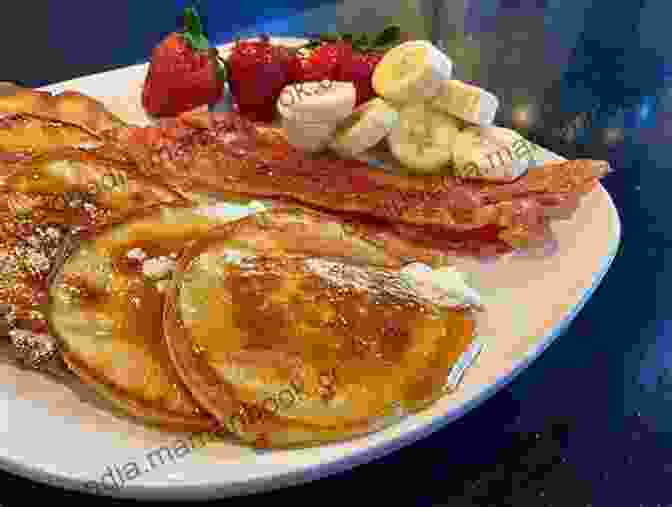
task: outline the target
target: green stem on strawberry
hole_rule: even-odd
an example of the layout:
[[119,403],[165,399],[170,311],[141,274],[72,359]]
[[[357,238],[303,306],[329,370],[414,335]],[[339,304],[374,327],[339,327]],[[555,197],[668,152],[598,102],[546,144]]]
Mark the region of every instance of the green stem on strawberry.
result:
[[201,50],[206,51],[210,49],[209,42],[203,31],[203,27],[199,15],[194,7],[186,7],[183,13],[185,29],[182,33],[182,35],[189,43],[194,50]]

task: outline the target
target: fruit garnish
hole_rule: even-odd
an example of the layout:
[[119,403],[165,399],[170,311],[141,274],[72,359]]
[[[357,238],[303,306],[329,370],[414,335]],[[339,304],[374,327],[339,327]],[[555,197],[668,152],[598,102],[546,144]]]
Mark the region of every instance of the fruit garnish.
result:
[[332,42],[326,42],[315,48],[303,63],[301,71],[297,77],[297,81],[310,81],[337,80],[340,70],[340,66],[351,59],[353,52],[352,45],[346,41],[340,40]]
[[389,134],[398,121],[399,116],[396,110],[379,98],[375,98],[358,107],[348,119],[340,125],[335,133],[333,142],[329,145],[331,149],[343,156],[353,158],[376,145]]
[[422,173],[440,173],[443,168],[451,162],[453,145],[460,131],[461,122],[445,113],[431,109],[426,102],[404,104],[399,111],[400,120],[390,134],[387,140],[391,152],[402,164],[413,172]]
[[142,102],[146,112],[154,116],[174,116],[201,106],[215,104],[223,98],[226,69],[218,54],[217,49],[211,46],[205,34],[198,14],[195,8],[187,7],[183,14],[185,27],[183,31],[170,33],[153,51],[149,68],[143,87]]
[[438,94],[443,83],[451,78],[453,64],[449,57],[429,41],[425,40],[414,40],[405,42],[386,52],[383,58],[375,70],[372,79],[373,87],[377,94],[386,99],[396,103],[412,103],[420,101],[430,100]]
[[282,90],[292,77],[292,70],[295,63],[295,55],[287,48],[280,45],[272,44],[267,36],[263,36],[258,40],[236,41],[227,62],[229,74],[229,84],[234,103],[239,113],[257,121],[269,122],[275,118],[276,102]]
[[352,82],[357,90],[357,96],[356,105],[360,105],[372,99],[377,96],[372,85],[372,76],[376,67],[383,57],[383,53],[377,52],[363,53],[353,52],[349,59],[343,62],[340,66],[337,74],[336,79],[340,81]]
[[374,37],[370,38],[367,33],[359,34],[346,33],[342,34],[320,34],[301,48],[305,50],[312,50],[309,56],[299,59],[295,66],[294,81],[314,81],[327,79],[354,83],[357,90],[357,106],[374,98],[376,94],[372,86],[371,80],[374,70],[386,51],[399,43],[401,35],[400,27],[393,25],[386,28]]

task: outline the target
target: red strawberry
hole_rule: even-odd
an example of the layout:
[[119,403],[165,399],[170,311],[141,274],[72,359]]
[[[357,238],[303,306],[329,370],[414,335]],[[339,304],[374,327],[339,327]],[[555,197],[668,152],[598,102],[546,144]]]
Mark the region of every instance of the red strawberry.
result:
[[305,81],[304,76],[308,74],[310,64],[308,56],[303,55],[299,54],[294,54],[291,58],[290,63],[289,82],[292,83],[301,82]]
[[342,62],[349,60],[353,52],[352,45],[344,41],[339,41],[325,43],[316,48],[302,64],[301,68],[297,81],[310,81],[333,80],[337,79],[339,68]]
[[375,68],[382,58],[384,53],[374,52],[369,52],[365,53],[353,52],[349,59],[343,61],[339,67],[339,71],[335,79],[339,81],[352,82],[356,89],[356,105],[359,105],[375,97],[376,94],[372,86],[371,79]]
[[257,121],[270,122],[275,118],[276,102],[284,86],[290,82],[295,58],[287,48],[269,43],[267,36],[258,41],[244,41],[236,43],[228,60],[229,76],[229,84],[233,98],[240,113]]
[[155,116],[174,116],[200,106],[213,104],[222,99],[224,88],[224,68],[219,64],[217,50],[210,47],[207,39],[203,33],[199,17],[194,8],[186,8],[184,14],[186,29],[182,32],[172,32],[153,51],[151,61],[142,92],[142,105],[148,113]]

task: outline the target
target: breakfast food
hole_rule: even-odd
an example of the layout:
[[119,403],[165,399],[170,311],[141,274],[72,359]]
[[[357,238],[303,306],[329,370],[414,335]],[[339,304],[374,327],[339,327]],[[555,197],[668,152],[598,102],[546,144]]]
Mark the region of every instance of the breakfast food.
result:
[[386,137],[397,123],[399,116],[398,112],[379,98],[374,98],[358,107],[346,121],[337,126],[329,146],[333,151],[347,157],[354,157],[375,146]]
[[102,396],[132,415],[143,418],[146,422],[180,430],[207,430],[211,425],[211,418],[202,411],[182,384],[173,367],[163,342],[162,314],[164,293],[179,253],[189,241],[204,236],[209,229],[224,223],[226,219],[192,208],[164,208],[150,212],[106,230],[91,240],[82,242],[59,271],[51,287],[51,325],[63,343],[63,358],[70,369]]
[[388,173],[356,160],[339,158],[329,154],[307,157],[306,153],[289,145],[279,129],[257,126],[234,113],[204,113],[188,115],[161,125],[146,127],[130,127],[110,132],[109,138],[121,150],[125,150],[146,176],[159,175],[175,189],[200,188],[211,191],[228,191],[270,198],[290,198],[307,205],[341,213],[355,213],[393,224],[400,235],[414,238],[432,236],[445,241],[470,240],[480,242],[486,250],[521,248],[541,244],[549,238],[547,208],[554,208],[560,203],[572,202],[592,189],[609,170],[608,162],[584,160],[547,164],[509,184],[469,183],[446,175],[412,176]]
[[339,40],[320,43],[310,53],[305,59],[300,59],[298,65],[298,70],[291,76],[298,82],[304,82],[330,80],[332,81],[339,80],[339,68],[342,63],[349,60],[353,52],[352,44],[349,41]]
[[58,151],[53,150],[30,159],[0,166],[0,213],[3,222],[0,232],[0,253],[2,261],[2,272],[0,276],[0,301],[3,310],[0,316],[0,335],[16,340],[35,343],[34,347],[25,347],[26,354],[18,358],[35,366],[48,365],[54,354],[41,353],[39,349],[55,350],[54,338],[50,336],[47,312],[49,301],[48,291],[56,271],[80,240],[93,236],[109,225],[122,222],[137,213],[164,205],[179,207],[185,203],[182,197],[160,183],[152,182],[132,169],[129,165],[97,155],[94,151],[88,151],[63,148]]
[[353,84],[348,82],[325,80],[290,84],[283,89],[277,101],[277,108],[282,118],[290,121],[311,123],[337,124],[345,119],[353,112],[355,105],[356,90]]
[[360,105],[373,99],[376,95],[372,85],[372,76],[375,69],[383,57],[383,53],[378,52],[366,53],[353,52],[348,59],[341,65],[337,74],[338,79],[344,81],[352,82],[356,88],[357,92],[356,104]]
[[431,99],[438,93],[443,82],[450,79],[452,72],[452,60],[427,40],[405,42],[388,51],[375,69],[372,78],[372,84],[374,89],[381,97],[394,103],[405,103]]
[[[396,408],[404,412],[414,412],[441,396],[450,368],[475,337],[475,324],[468,303],[447,304],[403,277],[398,268],[401,260],[392,258],[383,262],[352,257],[346,244],[350,239],[323,241],[331,223],[308,211],[299,215],[286,211],[273,211],[224,225],[190,247],[178,262],[166,309],[166,336],[171,355],[179,373],[196,398],[231,432],[259,447],[275,447],[331,441],[373,431]],[[294,385],[301,394],[292,404],[279,397],[274,409],[269,404],[273,394],[288,390]]]
[[259,40],[248,40],[236,42],[227,61],[229,86],[234,104],[238,111],[256,121],[269,122],[274,120],[276,113],[276,103],[282,90],[290,81],[294,58],[289,49],[283,46],[271,43],[267,37],[263,37]]
[[332,81],[326,80],[292,84],[285,87],[279,97],[277,107],[281,117],[282,127],[290,143],[294,146],[311,152],[320,151],[329,144],[338,125],[353,112],[356,100],[356,91],[354,85],[348,82]]
[[492,125],[499,106],[499,101],[495,95],[477,86],[452,79],[442,82],[439,92],[431,101],[432,107],[450,114],[469,123],[477,125]]
[[320,36],[319,40],[310,40],[297,54],[293,64],[292,80],[298,82],[326,80],[348,82],[352,83],[356,90],[356,107],[373,99],[376,95],[372,82],[373,73],[387,50],[398,43],[400,36],[399,26],[391,25],[382,30],[378,35],[370,37],[366,34],[327,34]]
[[534,150],[531,144],[519,134],[513,130],[495,126],[479,127],[473,126],[460,131],[457,135],[452,148],[453,160],[455,174],[463,178],[476,179],[498,182],[511,182],[522,176],[530,166],[535,164]]
[[402,162],[405,166],[417,172],[436,173],[453,160],[453,146],[462,124],[457,119],[439,111],[431,109],[425,102],[407,104],[400,109],[399,120],[391,132],[387,140],[390,150],[398,160]]
[[92,146],[100,144],[99,134],[104,131],[125,125],[122,121],[107,110],[103,104],[89,97],[74,91],[66,91],[56,95],[47,92],[24,88],[11,83],[0,83],[0,163],[18,161],[48,151],[67,147]]
[[[71,91],[55,95],[8,85],[0,86],[0,300],[0,330],[25,364],[40,369],[65,368],[127,414],[161,427],[182,430],[222,428],[257,447],[282,447],[340,440],[380,429],[394,417],[422,409],[456,387],[477,346],[478,311],[489,311],[480,294],[452,264],[450,255],[491,256],[542,245],[553,239],[552,221],[570,218],[582,199],[610,169],[608,162],[586,159],[532,165],[534,147],[516,132],[492,125],[498,99],[475,86],[451,80],[452,61],[427,41],[393,42],[394,30],[382,33],[370,44],[364,36],[319,40],[307,55],[272,42],[269,37],[235,43],[227,62],[229,83],[237,111],[221,113],[196,112],[193,107],[219,100],[217,54],[204,37],[195,11],[187,11],[187,31],[168,36],[154,53],[143,91],[143,103],[150,114],[167,116],[147,126],[127,125],[94,99]],[[372,150],[385,148],[404,166],[388,171],[365,162]],[[280,116],[281,126],[268,123]]]
[[142,90],[142,104],[148,114],[155,116],[172,116],[201,106],[214,104],[220,101],[223,96],[226,73],[224,66],[219,60],[217,49],[210,47],[208,40],[205,36],[198,14],[194,8],[190,7],[184,10],[185,29],[180,32],[174,32],[168,35],[153,51],[149,68]]
[[[311,122],[288,121],[292,109],[282,104],[278,105],[287,139],[292,146],[309,151],[321,151],[328,147],[339,156],[353,158],[363,155],[386,137],[390,152],[401,165],[399,172],[444,173],[451,171],[455,176],[476,180],[510,182],[522,175],[530,164],[530,158],[518,158],[498,167],[487,167],[483,160],[492,156],[500,156],[530,144],[513,131],[492,125],[500,103],[495,95],[475,85],[451,79],[453,64],[449,57],[427,40],[407,41],[369,59],[370,70],[359,73],[364,77],[358,82],[345,72],[357,57],[350,43],[341,39],[320,45],[306,61],[304,67],[312,79],[354,81],[357,88],[357,108],[346,118],[311,116]],[[337,109],[334,99],[329,103],[320,97],[312,100],[291,100],[293,108],[325,113],[331,111],[345,113],[345,107]],[[365,96],[381,95],[361,105],[361,89],[371,89]],[[289,86],[283,93],[299,98],[298,88]]]

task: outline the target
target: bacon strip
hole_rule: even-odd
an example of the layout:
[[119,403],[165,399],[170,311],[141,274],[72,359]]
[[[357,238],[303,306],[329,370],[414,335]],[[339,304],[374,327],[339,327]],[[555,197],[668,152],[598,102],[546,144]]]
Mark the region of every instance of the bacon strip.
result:
[[181,192],[197,188],[242,193],[271,198],[289,198],[321,209],[373,217],[391,223],[433,228],[440,234],[480,231],[488,225],[497,231],[494,239],[518,248],[545,241],[548,234],[547,221],[561,210],[570,215],[580,196],[591,190],[610,169],[608,162],[591,160],[554,162],[532,170],[514,182],[506,184],[467,182],[448,176],[410,176],[387,173],[356,160],[346,160],[329,155],[312,156],[289,145],[279,130],[255,125],[234,113],[193,113],[150,127],[127,127],[110,131],[107,136],[121,151],[125,150],[146,174],[160,177]]

